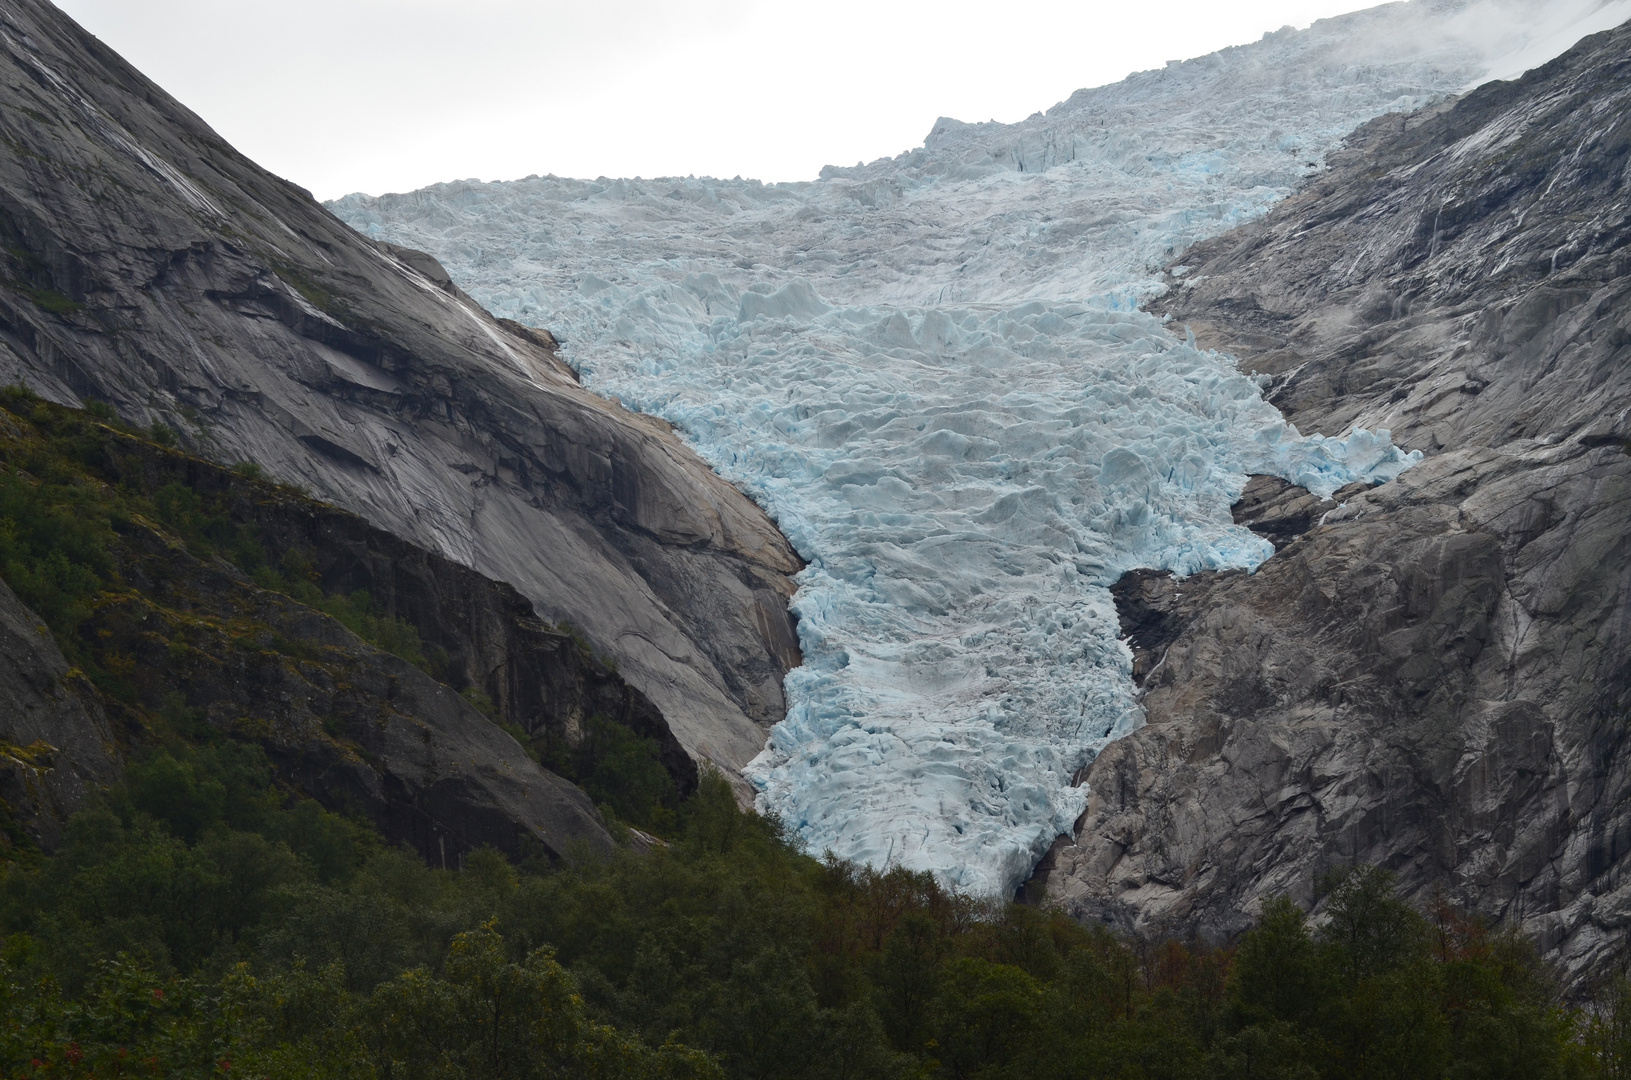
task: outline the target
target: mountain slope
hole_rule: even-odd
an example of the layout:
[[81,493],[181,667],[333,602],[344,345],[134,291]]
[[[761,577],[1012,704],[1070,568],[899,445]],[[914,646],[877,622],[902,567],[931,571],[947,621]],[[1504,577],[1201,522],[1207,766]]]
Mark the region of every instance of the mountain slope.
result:
[[69,664],[41,620],[20,602],[9,586],[0,581],[0,717],[0,814],[10,826],[0,848],[26,843],[49,850],[57,846],[66,819],[85,806],[87,794],[118,779],[113,736],[96,695],[82,675],[71,677]]
[[1321,872],[1356,860],[1386,864],[1424,901],[1436,892],[1521,925],[1578,975],[1615,953],[1631,914],[1631,884],[1621,877],[1631,846],[1631,764],[1625,722],[1631,696],[1631,215],[1631,24],[1593,37],[1517,82],[1488,84],[1458,101],[1407,117],[1386,116],[1360,129],[1322,177],[1260,221],[1189,251],[1164,310],[1273,381],[1269,397],[1306,431],[1381,426],[1428,459],[1390,483],[1324,503],[1263,483],[1235,511],[1285,546],[1258,571],[1132,582],[1121,594],[1149,726],[1107,749],[1087,773],[1091,802],[1072,842],[1058,844],[1044,867],[1047,891],[1079,915],[1142,930],[1192,928],[1220,937],[1239,930],[1265,897],[1284,890],[1312,904]]
[[[279,802],[309,796],[330,810],[367,820],[387,839],[445,868],[485,845],[517,858],[613,850],[613,840],[586,792],[540,765],[507,731],[552,743],[572,739],[570,710],[658,736],[646,747],[691,785],[651,706],[561,629],[542,626],[515,592],[296,492],[153,443],[105,416],[46,404],[26,391],[8,387],[0,397],[0,622],[7,646],[0,668],[0,844],[56,850],[68,817],[127,772],[205,747],[265,763]],[[179,811],[211,794],[182,786],[156,796]]]
[[493,319],[454,287],[432,258],[361,239],[296,188],[246,161],[179,104],[43,0],[0,1],[0,379],[25,383],[53,400],[106,399],[128,418],[168,421],[187,448],[225,463],[248,459],[389,531],[516,586],[548,620],[569,622],[618,661],[623,675],[654,702],[691,756],[738,768],[763,747],[763,724],[782,715],[781,677],[799,658],[786,602],[799,561],[764,514],[700,463],[666,428],[580,390],[545,335]]

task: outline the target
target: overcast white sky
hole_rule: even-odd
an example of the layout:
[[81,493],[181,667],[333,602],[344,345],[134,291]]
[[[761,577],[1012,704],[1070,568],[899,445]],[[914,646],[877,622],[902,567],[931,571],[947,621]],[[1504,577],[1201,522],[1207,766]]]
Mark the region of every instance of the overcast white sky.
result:
[[938,116],[1013,121],[1065,98],[1075,89],[1258,38],[1267,31],[1369,6],[1368,0],[1166,0],[1160,4],[1101,0],[835,0],[798,4],[763,0],[126,0],[57,0],[59,5],[262,164],[328,198],[359,190],[379,195],[455,178],[508,179],[539,172],[570,176],[742,175],[771,181],[813,178],[822,166],[892,155],[918,145]]

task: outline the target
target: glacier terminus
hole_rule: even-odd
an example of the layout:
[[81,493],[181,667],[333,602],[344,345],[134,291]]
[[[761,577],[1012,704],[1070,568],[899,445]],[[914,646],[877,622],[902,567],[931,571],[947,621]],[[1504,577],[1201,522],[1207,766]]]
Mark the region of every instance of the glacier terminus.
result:
[[1162,269],[1191,244],[1249,220],[1292,191],[1357,124],[1386,112],[1404,113],[1493,77],[1510,76],[1631,15],[1631,3],[1412,2],[1346,15],[1085,92],[1015,125],[938,121],[920,149],[791,184],[693,178],[451,182],[404,195],[348,196],[329,208],[368,236],[433,252],[462,287],[496,314],[555,331],[586,386],[674,424],[709,463],[765,507],[807,562],[794,603],[806,663],[787,678],[788,713],[744,772],[763,811],[775,814],[815,852],[933,872],[943,883],[980,896],[1009,895],[1087,804],[1075,775],[1102,745],[1142,723],[1109,587],[1128,568],[1254,568],[1274,550],[1229,515],[1249,473],[1273,473],[1325,496],[1354,480],[1386,481],[1414,463],[1384,432],[1298,433],[1263,396],[1263,384],[1138,308],[1164,288]]

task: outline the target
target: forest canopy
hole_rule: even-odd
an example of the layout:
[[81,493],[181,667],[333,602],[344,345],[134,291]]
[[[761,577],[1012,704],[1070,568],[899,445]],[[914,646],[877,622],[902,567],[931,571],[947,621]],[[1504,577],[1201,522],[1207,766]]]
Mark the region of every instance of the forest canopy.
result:
[[11,864],[3,881],[0,1064],[5,1076],[526,1077],[1235,1077],[1555,1077],[1625,1075],[1624,1009],[1606,1008],[1596,1017],[1566,1004],[1529,942],[1441,906],[1425,915],[1397,897],[1387,872],[1361,867],[1333,877],[1317,925],[1283,897],[1231,948],[1134,944],[1050,910],[976,904],[903,869],[882,873],[801,853],[773,822],[739,810],[726,782],[712,775],[686,804],[666,845],[563,866],[514,866],[493,852],[477,852],[461,870],[430,869],[310,802],[281,797],[253,748],[227,745],[151,754],[101,806],[77,816],[59,855]]

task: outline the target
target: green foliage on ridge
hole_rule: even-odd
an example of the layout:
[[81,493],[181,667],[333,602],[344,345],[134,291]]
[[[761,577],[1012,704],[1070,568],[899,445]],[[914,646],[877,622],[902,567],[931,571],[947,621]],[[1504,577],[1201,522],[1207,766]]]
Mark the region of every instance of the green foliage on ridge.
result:
[[[0,407],[8,416],[0,430],[0,573],[24,603],[43,617],[71,659],[83,659],[79,631],[99,594],[122,591],[112,552],[138,519],[157,525],[176,537],[197,557],[221,556],[252,576],[260,587],[283,593],[336,619],[368,643],[430,671],[440,659],[407,621],[377,612],[373,598],[364,590],[338,595],[326,593],[316,581],[309,555],[293,550],[269,555],[252,527],[234,524],[220,496],[208,496],[182,482],[149,480],[137,470],[120,470],[109,459],[107,441],[113,430],[150,437],[161,429],[169,437],[151,440],[167,447],[175,442],[172,430],[156,424],[152,433],[131,433],[105,403],[93,402],[83,411],[48,404],[23,388],[0,389]],[[245,479],[260,480],[260,469],[241,467],[234,472]]]
[[671,834],[678,822],[679,793],[673,778],[662,764],[657,742],[599,714],[588,719],[575,744],[556,738],[522,739],[542,765],[575,782],[610,816],[641,829],[663,835]]

